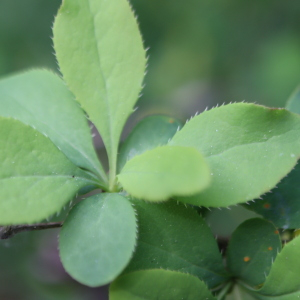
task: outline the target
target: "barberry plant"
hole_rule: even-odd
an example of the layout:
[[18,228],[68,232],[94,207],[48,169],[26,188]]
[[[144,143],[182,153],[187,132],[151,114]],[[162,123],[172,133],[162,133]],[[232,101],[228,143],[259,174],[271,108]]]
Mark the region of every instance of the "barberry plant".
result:
[[[288,102],[287,109],[271,108],[249,103],[235,103],[214,108],[192,118],[184,124],[172,117],[156,115],[147,117],[138,123],[123,143],[119,145],[122,131],[126,121],[132,112],[141,90],[146,66],[146,54],[136,20],[127,0],[64,0],[54,23],[54,46],[62,77],[48,70],[32,70],[2,79],[0,83],[0,221],[2,238],[7,238],[19,231],[52,216],[77,197],[95,190],[99,192],[80,201],[71,208],[63,224],[59,237],[59,248],[61,260],[67,272],[79,282],[92,287],[110,284],[110,300],[157,299],[219,299],[270,299],[287,300],[300,298],[300,238],[296,237],[283,247],[280,235],[281,229],[295,229],[300,227],[299,186],[300,170],[296,165],[300,154],[300,92],[296,92]],[[260,214],[262,218],[249,219],[240,225],[232,235],[225,256],[220,253],[218,244],[201,214],[202,209],[240,204]],[[103,139],[110,169],[106,172],[94,149],[89,122],[94,124]],[[50,222],[48,227],[56,227]],[[276,187],[273,193],[267,193]]]

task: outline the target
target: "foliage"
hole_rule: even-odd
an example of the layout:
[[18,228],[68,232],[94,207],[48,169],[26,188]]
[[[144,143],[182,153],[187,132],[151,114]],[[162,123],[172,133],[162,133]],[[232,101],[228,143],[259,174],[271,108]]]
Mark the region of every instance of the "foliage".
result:
[[[300,295],[299,270],[299,238],[294,239],[282,248],[279,228],[296,229],[300,221],[297,199],[299,195],[297,161],[300,156],[300,137],[299,92],[288,101],[287,109],[276,109],[248,103],[236,103],[214,108],[194,117],[183,126],[179,121],[167,116],[152,116],[141,121],[133,130],[123,145],[119,146],[120,136],[127,118],[132,112],[142,87],[146,61],[146,55],[136,21],[127,0],[64,0],[54,23],[54,47],[64,79],[46,70],[35,70],[13,76],[0,82],[0,157],[1,161],[0,182],[0,224],[10,226],[35,223],[49,217],[60,210],[78,194],[97,193],[75,204],[68,213],[60,233],[59,244],[62,263],[69,274],[79,282],[93,287],[111,283],[110,296],[111,300],[136,299],[238,299],[238,293],[249,299],[293,299]],[[219,251],[217,242],[201,214],[205,212],[202,207],[226,207],[256,199],[262,196],[263,200],[244,206],[262,215],[265,219],[250,219],[241,224],[233,233],[224,260]],[[103,139],[107,152],[110,170],[106,173],[93,148],[88,120],[92,121]],[[263,195],[277,186],[278,193]]]

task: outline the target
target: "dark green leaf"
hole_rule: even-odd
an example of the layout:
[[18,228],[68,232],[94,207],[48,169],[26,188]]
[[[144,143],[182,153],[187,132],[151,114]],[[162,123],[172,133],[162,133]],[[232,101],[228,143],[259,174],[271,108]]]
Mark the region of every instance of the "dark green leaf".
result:
[[167,116],[153,115],[154,116],[149,116],[144,119],[137,124],[122,145],[119,151],[118,162],[118,168],[119,172],[123,168],[127,161],[131,159],[135,156],[143,153],[148,150],[167,144],[169,140],[173,137],[177,130],[181,128],[182,124],[175,119]]
[[215,240],[210,230],[202,218],[198,215],[194,209],[190,207],[186,207],[182,204],[177,204],[172,201],[166,203],[156,204],[143,202],[139,200],[133,200],[138,214],[139,233],[137,247],[132,260],[126,270],[128,272],[144,269],[162,268],[191,274],[198,277],[206,283],[211,288],[219,285],[228,279],[222,262],[222,258]]
[[300,296],[300,261],[299,257],[300,253],[300,237],[293,240],[284,246],[281,252],[278,254],[264,285],[259,291],[259,294],[266,296],[260,299],[274,299],[287,300],[298,299]]
[[204,300],[216,300],[206,287],[205,284],[195,277],[190,275],[172,271],[162,270],[148,270],[144,271],[138,271],[122,276],[112,283],[110,287],[109,300],[180,300],[197,300],[195,299]]
[[250,202],[248,205],[244,205],[244,207],[252,210],[263,216],[263,217],[272,221],[277,227],[286,229],[291,228],[295,229],[300,227],[300,163],[288,175],[288,176],[283,179],[272,192],[264,195],[262,200],[258,200],[254,202]]
[[273,224],[263,219],[256,218],[248,220],[241,224],[232,235],[227,252],[227,259],[228,267],[232,274],[243,281],[252,286],[257,286],[265,282],[266,277],[270,271],[272,264],[275,259],[277,254],[281,249],[281,243],[278,231],[276,229]]

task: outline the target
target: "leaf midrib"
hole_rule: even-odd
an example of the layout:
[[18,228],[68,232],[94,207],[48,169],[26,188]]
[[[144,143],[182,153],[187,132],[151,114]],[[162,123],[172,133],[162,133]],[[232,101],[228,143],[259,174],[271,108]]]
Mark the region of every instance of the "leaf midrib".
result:
[[48,179],[52,177],[53,178],[67,178],[76,181],[76,179],[81,179],[79,180],[84,181],[92,183],[96,185],[98,185],[98,183],[97,182],[80,176],[75,176],[73,179],[72,175],[52,175],[48,174],[50,175],[27,175],[13,176],[2,178],[0,178],[0,182],[3,181],[13,179],[28,179],[32,178],[41,179]]
[[[97,54],[97,58],[99,70],[103,81],[105,90],[105,94],[103,98],[107,109],[108,122],[109,124],[108,129],[109,133],[110,147],[108,146],[107,145],[108,155],[110,158],[110,153],[113,149],[113,145],[112,124],[112,120],[111,111],[108,98],[108,92],[107,83],[101,63],[100,50],[97,42],[96,41],[96,31],[95,16],[91,8],[90,0],[87,1],[90,14],[91,12],[92,18],[92,24],[94,36],[95,38],[92,40],[95,41],[95,46]],[[100,127],[99,130],[100,132]]]
[[[258,145],[266,143],[268,143],[272,140],[276,138],[282,137],[284,135],[287,133],[293,132],[297,132],[297,130],[292,129],[292,130],[285,132],[285,134],[277,135],[275,135],[269,138],[264,141],[248,143],[241,144],[235,145],[220,152],[212,155],[208,155],[205,157],[210,158],[221,156],[227,152],[232,150],[236,148],[240,148],[251,145]],[[201,150],[200,148],[199,150]]]

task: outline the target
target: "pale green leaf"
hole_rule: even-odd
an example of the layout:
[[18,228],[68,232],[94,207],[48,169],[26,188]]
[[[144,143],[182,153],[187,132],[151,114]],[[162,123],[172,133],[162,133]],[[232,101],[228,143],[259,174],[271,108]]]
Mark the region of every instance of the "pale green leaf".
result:
[[278,232],[272,223],[263,219],[256,218],[248,220],[243,223],[236,229],[231,238],[227,251],[227,263],[229,271],[236,277],[242,280],[248,284],[254,287],[258,286],[264,283],[266,277],[270,271],[272,264],[275,259],[277,254],[281,249],[281,240]]
[[121,146],[119,151],[118,160],[118,171],[120,172],[128,160],[132,159],[134,157],[147,151],[166,144],[182,126],[180,122],[173,118],[167,116],[157,115],[147,117],[138,123],[134,128]]
[[68,85],[102,136],[109,157],[110,165],[111,185],[115,175],[118,144],[120,135],[126,120],[131,113],[140,92],[144,75],[146,61],[142,41],[134,15],[127,0],[64,0],[55,20],[54,29],[54,45],[60,68]]
[[93,196],[84,200],[75,206],[70,212],[64,224],[60,235],[59,242],[60,254],[62,262],[67,272],[78,281],[86,285],[93,287],[103,285],[112,281],[121,273],[128,263],[132,255],[136,241],[136,234],[137,228],[134,210],[128,200],[124,197],[118,194],[110,194],[106,193]]
[[47,138],[40,133],[29,126],[24,124],[17,120],[0,117],[0,159],[1,163],[0,174],[0,225],[26,223],[39,221],[57,212],[70,200],[75,196],[79,189],[90,185],[97,186],[97,181],[87,173],[77,167]]
[[135,197],[151,201],[159,201],[166,200],[172,196],[181,195],[191,195],[198,192],[207,187],[210,181],[209,168],[201,154],[195,148],[176,146],[163,146],[148,151],[135,157],[126,164],[118,177],[119,182],[128,193]]
[[148,203],[137,199],[133,201],[137,212],[139,228],[139,232],[137,246],[132,259],[125,272],[129,272],[146,269],[160,268],[192,274],[205,282],[209,288],[215,287],[220,285],[228,280],[227,273],[223,265],[222,257],[215,239],[206,223],[197,213],[192,207],[186,207],[182,204],[171,201],[164,203]]
[[224,106],[204,112],[187,123],[171,140],[170,145],[194,147],[203,153],[210,165],[212,182],[208,189],[197,195],[190,197],[181,198],[180,201],[203,206],[226,206],[254,199],[273,188],[295,165],[300,155],[300,116],[291,113],[283,109],[269,108],[253,104],[238,103]]
[[204,283],[197,278],[188,274],[165,270],[148,270],[144,271],[138,271],[122,276],[112,283],[109,292],[109,299],[112,300],[193,300],[197,299],[202,300],[216,300],[207,288]]
[[73,96],[64,83],[58,76],[51,72],[44,70],[34,70],[25,73],[21,73],[4,79],[0,81],[0,115],[6,117],[11,117],[31,126],[50,138],[55,145],[76,165],[80,167],[88,170],[100,176],[102,186],[106,184],[106,176],[94,150],[89,126],[85,115],[83,111],[76,102]]

